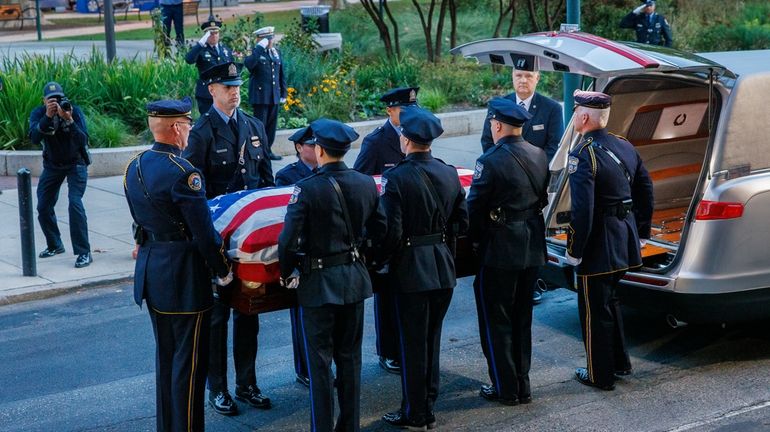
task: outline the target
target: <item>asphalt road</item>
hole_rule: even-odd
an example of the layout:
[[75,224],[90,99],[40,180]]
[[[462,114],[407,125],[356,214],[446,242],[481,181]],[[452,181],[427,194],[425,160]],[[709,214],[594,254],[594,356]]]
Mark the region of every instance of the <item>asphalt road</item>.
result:
[[[667,328],[659,317],[631,310],[626,311],[627,331],[635,374],[619,382],[615,392],[604,392],[579,385],[572,377],[573,368],[585,364],[574,293],[561,289],[549,292],[535,310],[533,371],[531,375],[534,403],[513,408],[490,403],[478,397],[478,388],[488,380],[480,347],[470,279],[461,279],[445,322],[442,355],[442,390],[436,409],[441,431],[770,431],[770,335],[767,321],[723,327],[716,325],[692,326],[674,330]],[[88,290],[57,298],[1,307],[0,317],[0,431],[154,431],[154,347],[149,317],[132,302],[130,285]],[[261,388],[273,400],[274,408],[265,412],[242,406],[242,414],[229,419],[207,410],[208,431],[307,431],[310,417],[306,389],[294,382],[288,312],[282,311],[261,316],[258,380]],[[399,406],[400,391],[398,378],[379,369],[374,352],[372,308],[367,304],[363,366],[362,431],[391,431],[378,417]]]

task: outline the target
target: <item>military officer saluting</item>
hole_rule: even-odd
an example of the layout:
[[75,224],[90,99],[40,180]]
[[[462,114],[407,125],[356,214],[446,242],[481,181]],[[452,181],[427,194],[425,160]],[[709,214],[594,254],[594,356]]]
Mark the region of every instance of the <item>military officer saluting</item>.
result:
[[[315,173],[317,169],[317,161],[315,153],[316,141],[309,126],[300,129],[287,139],[294,143],[298,160],[276,172],[276,186],[292,185]],[[299,307],[290,308],[291,327],[296,381],[308,387],[310,383],[308,372],[304,340],[300,318]]]
[[475,291],[482,348],[487,361],[491,385],[483,385],[479,394],[486,399],[509,405],[531,402],[531,395],[529,375],[531,360],[532,288],[535,284],[540,266],[544,265],[546,256],[545,227],[541,209],[547,204],[548,156],[544,150],[525,141],[522,136],[523,125],[533,117],[526,109],[507,98],[493,98],[489,104],[490,130],[495,146],[478,159],[468,199],[471,241],[476,245],[481,266]]
[[204,33],[200,40],[192,46],[190,50],[185,57],[185,61],[189,64],[195,64],[199,72],[199,78],[196,82],[195,96],[200,114],[204,114],[208,112],[213,102],[212,97],[208,90],[208,84],[203,77],[204,72],[214,66],[220,64],[233,61],[232,51],[220,43],[220,30],[222,25],[222,21],[217,21],[213,16],[209,16],[209,19],[200,26]]
[[647,0],[622,19],[620,23],[621,28],[635,29],[637,42],[654,45],[662,45],[668,47],[672,47],[672,33],[668,21],[661,15],[655,12],[656,4],[655,0]]
[[[393,167],[404,158],[400,142],[400,124],[399,117],[402,107],[416,105],[419,87],[394,88],[379,98],[385,104],[388,118],[384,124],[376,129],[363,139],[360,152],[354,164],[354,169],[367,175],[381,175],[386,170]],[[387,274],[371,271],[370,275],[374,291],[374,310],[376,337],[376,347],[380,365],[385,371],[396,374],[400,373],[398,329],[395,316],[394,290],[387,288]]]
[[[183,154],[191,163],[202,171],[207,198],[242,190],[274,186],[271,164],[266,153],[264,128],[260,122],[239,109],[241,80],[240,71],[235,63],[228,62],[214,66],[203,74],[214,101],[211,109],[199,118],[190,134],[189,146]],[[211,317],[211,343],[208,380],[209,402],[216,412],[225,415],[236,415],[238,410],[228,391],[227,378],[227,323],[230,317],[229,292],[239,288],[237,281],[224,289],[219,290]],[[236,377],[235,397],[257,408],[266,409],[271,407],[270,399],[263,395],[257,385],[255,367],[259,326],[257,315],[248,315],[233,311],[233,346]]]
[[[342,159],[358,135],[352,128],[337,121],[318,119],[310,125],[316,140],[315,153],[320,167],[317,173],[297,182],[289,202],[282,232],[279,237],[278,247],[282,284],[297,289],[301,323],[304,332],[310,378],[311,430],[321,432],[341,431],[352,432],[360,430],[360,382],[364,300],[372,295],[370,278],[362,259],[361,248],[364,243],[364,233],[384,233],[384,217],[378,210],[378,196],[376,184],[371,177],[349,169]],[[330,365],[332,358],[336,365],[338,383],[337,390],[340,407],[335,428],[333,379]]]
[[149,126],[154,138],[152,148],[136,156],[127,166],[124,178],[125,193],[133,219],[138,226],[136,239],[139,246],[134,281],[134,299],[138,305],[146,301],[156,342],[156,379],[157,431],[204,431],[203,401],[207,370],[208,340],[210,313],[213,304],[212,276],[218,285],[226,285],[233,277],[223,249],[222,240],[214,228],[208,207],[200,171],[179,155],[186,146],[191,124],[191,100],[187,98],[181,101],[159,101],[148,104]]
[[456,283],[454,258],[447,241],[452,235],[465,232],[469,224],[464,191],[458,178],[456,169],[433,157],[430,151],[432,141],[443,133],[440,120],[427,110],[411,105],[401,110],[401,149],[407,155],[404,160],[383,174],[380,205],[387,217],[387,233],[382,248],[385,254],[390,256],[388,289],[395,291],[395,307],[401,345],[400,350],[402,365],[402,409],[383,415],[383,420],[391,425],[412,430],[423,430],[435,427],[436,421],[433,408],[439,393],[439,358],[442,326]]
[[631,364],[625,344],[620,306],[615,290],[626,271],[642,266],[640,247],[649,238],[653,208],[653,189],[650,177],[633,145],[623,138],[608,133],[606,128],[610,113],[611,97],[598,92],[575,91],[574,130],[582,135],[582,141],[570,154],[568,160],[569,183],[572,203],[567,243],[567,262],[576,266],[579,310],[588,366],[576,369],[576,379],[583,384],[607,390],[614,389],[615,375],[628,375],[631,371]]

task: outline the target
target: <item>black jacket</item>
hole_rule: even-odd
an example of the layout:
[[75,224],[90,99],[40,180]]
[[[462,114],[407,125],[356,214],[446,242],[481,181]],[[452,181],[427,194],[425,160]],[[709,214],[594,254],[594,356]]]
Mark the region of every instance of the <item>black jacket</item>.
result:
[[202,46],[198,43],[194,43],[192,47],[185,57],[185,61],[189,64],[195,64],[199,73],[199,78],[196,82],[195,96],[201,98],[212,99],[207,86],[200,78],[201,74],[208,69],[216,65],[233,61],[232,51],[221,43],[217,45],[219,49],[217,49],[208,45]]
[[644,13],[636,14],[631,12],[622,19],[620,23],[620,27],[634,29],[636,33],[636,38],[637,42],[655,45],[662,45],[668,47],[672,47],[672,33],[669,25],[666,19],[661,15],[655,13],[650,17]]
[[393,167],[404,158],[404,154],[401,152],[399,135],[387,120],[384,125],[380,126],[363,139],[360,152],[355,161],[353,169],[368,175],[380,175],[386,170]]
[[248,56],[244,59],[244,63],[251,75],[249,81],[249,104],[254,105],[260,104],[265,105],[274,105],[280,103],[280,98],[287,98],[287,90],[283,66],[282,55],[275,59],[262,46],[258,45],[253,48],[252,54]]
[[286,166],[277,172],[275,178],[276,186],[283,186],[295,184],[302,179],[307,177],[313,174],[313,171],[306,166],[303,162],[299,160]]
[[88,133],[84,116],[79,107],[73,104],[73,123],[68,125],[56,115],[52,118],[46,117],[46,107],[42,106],[35,108],[30,115],[29,126],[29,135],[32,142],[43,147],[43,167],[60,168],[67,168],[77,164],[90,165],[90,158],[88,154]]

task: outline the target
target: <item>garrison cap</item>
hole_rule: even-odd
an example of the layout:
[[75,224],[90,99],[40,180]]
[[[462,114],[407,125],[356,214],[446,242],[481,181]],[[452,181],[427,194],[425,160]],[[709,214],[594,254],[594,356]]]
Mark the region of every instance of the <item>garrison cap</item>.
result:
[[47,83],[44,87],[43,92],[44,98],[54,97],[55,96],[64,97],[64,92],[60,84],[54,81]]
[[396,88],[387,92],[380,97],[380,101],[385,103],[388,107],[397,106],[402,106],[415,105],[417,102],[417,94],[419,90],[419,87],[408,87],[404,88]]
[[351,142],[358,140],[359,135],[353,128],[341,122],[324,118],[321,118],[311,123],[309,127],[311,129],[317,145],[327,149],[343,151],[349,151]]
[[507,98],[495,97],[488,104],[489,118],[517,127],[522,127],[524,123],[532,118],[531,114],[521,106]]
[[403,135],[410,140],[418,144],[426,145],[430,145],[433,140],[441,135],[444,131],[440,121],[432,112],[420,107],[411,105],[403,108],[400,114],[400,128]]
[[259,29],[253,32],[253,34],[257,36],[257,37],[271,39],[274,37],[274,27],[272,26],[267,26]]
[[312,129],[308,126],[298,130],[287,139],[293,142],[296,144],[300,144],[315,145],[316,143],[314,138]]
[[190,97],[186,97],[181,100],[161,100],[148,103],[146,107],[149,117],[185,117],[192,119],[191,115],[192,103]]
[[231,62],[227,62],[210,67],[201,74],[201,78],[205,84],[220,84],[233,86],[244,84],[240,74],[242,68],[242,64],[238,64]]
[[577,90],[573,93],[575,105],[596,109],[605,109],[610,107],[611,103],[611,97],[605,93],[592,91],[585,91]]
[[216,32],[220,30],[222,26],[222,21],[218,21],[213,15],[210,15],[207,20],[207,21],[202,24],[201,28],[203,32],[209,31]]

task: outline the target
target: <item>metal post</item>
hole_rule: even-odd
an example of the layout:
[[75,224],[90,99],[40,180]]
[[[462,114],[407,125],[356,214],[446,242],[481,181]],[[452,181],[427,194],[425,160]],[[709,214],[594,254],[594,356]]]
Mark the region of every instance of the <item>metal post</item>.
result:
[[19,208],[22,260],[23,276],[37,276],[35,253],[34,227],[32,198],[31,185],[31,177],[30,170],[26,168],[21,168],[17,173],[17,181]]
[[208,15],[214,17],[213,12],[213,1],[215,0],[209,0],[209,8],[210,14]]
[[[570,120],[573,114],[574,99],[573,94],[579,83],[579,76],[575,74],[564,74],[563,91],[564,108],[563,110],[565,127]],[[580,0],[567,0],[567,23],[580,25]]]
[[107,61],[112,62],[116,55],[115,29],[114,18],[114,9],[112,0],[104,0],[104,13],[105,33],[106,53]]
[[36,20],[37,40],[40,41],[42,40],[41,27],[40,15],[41,13],[40,9],[39,0],[35,0],[36,18]]

